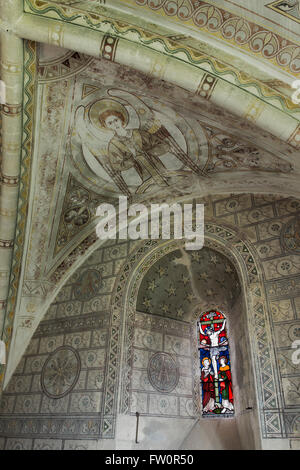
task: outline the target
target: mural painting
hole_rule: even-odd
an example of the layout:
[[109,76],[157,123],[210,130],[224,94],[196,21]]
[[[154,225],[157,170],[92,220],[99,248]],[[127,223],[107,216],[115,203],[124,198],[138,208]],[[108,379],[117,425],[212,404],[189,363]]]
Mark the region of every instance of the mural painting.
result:
[[[73,141],[81,143],[84,160],[89,166],[100,178],[113,185],[111,190],[120,192],[130,198],[134,193],[143,193],[151,189],[165,188],[179,184],[184,181],[187,186],[191,173],[198,177],[205,176],[199,161],[199,146],[189,142],[197,140],[196,135],[186,138],[187,130],[177,116],[176,121],[149,106],[138,97],[122,90],[112,89],[106,91],[101,99],[78,106],[75,115],[75,124],[73,132]],[[73,154],[75,149],[73,144]]]

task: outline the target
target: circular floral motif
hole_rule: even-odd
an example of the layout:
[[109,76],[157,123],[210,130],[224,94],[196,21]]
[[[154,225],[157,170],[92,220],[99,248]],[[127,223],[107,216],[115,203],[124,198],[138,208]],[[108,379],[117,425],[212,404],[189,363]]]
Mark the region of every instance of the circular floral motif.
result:
[[150,358],[148,366],[148,377],[151,384],[155,389],[161,392],[170,392],[174,390],[178,383],[179,378],[179,374],[177,365],[174,359],[170,354],[161,352],[155,354]]
[[88,395],[82,395],[84,396],[80,397],[78,404],[80,410],[84,412],[85,411],[90,411],[94,408],[94,404],[90,396]]
[[259,210],[255,210],[251,212],[250,211],[248,218],[250,222],[256,222],[262,215],[260,211]]
[[89,269],[82,274],[76,284],[73,290],[74,296],[77,300],[85,301],[90,300],[97,295],[98,291],[102,285],[102,277],[100,272],[94,269]]
[[266,255],[268,253],[269,249],[269,247],[265,245],[264,245],[259,248],[259,252],[263,255]]
[[69,393],[75,385],[78,379],[81,367],[80,358],[76,350],[69,346],[65,346],[57,349],[49,356],[44,365],[41,376],[41,383],[44,393],[51,398],[61,398]]
[[144,347],[153,348],[154,343],[154,339],[152,335],[150,334],[149,334],[143,337],[143,344],[146,346]]
[[284,225],[281,235],[281,242],[284,249],[285,250],[292,253],[300,253],[300,222],[299,218],[294,218]]
[[24,400],[23,405],[24,409],[29,409],[32,405],[32,399],[30,398],[28,398]]
[[228,201],[226,205],[226,209],[229,211],[233,211],[237,210],[238,206],[239,206],[239,202],[237,200],[233,199],[232,199]]
[[280,230],[281,226],[279,223],[272,223],[269,227],[269,231],[272,235],[273,234],[277,235]]
[[300,329],[299,325],[296,325],[294,324],[290,326],[288,332],[290,340],[293,341],[300,338]]
[[96,360],[97,360],[97,356],[95,352],[91,351],[90,351],[87,356],[86,361],[89,367],[91,367]]
[[292,268],[292,263],[288,260],[283,260],[285,261],[280,261],[277,266],[277,271],[279,274],[286,275],[290,274],[290,272]]
[[285,270],[289,271],[291,267],[290,263],[286,261],[284,262],[282,262],[280,266],[283,271],[287,271]]
[[158,408],[161,414],[166,413],[169,411],[170,404],[168,398],[164,398],[160,400],[159,400],[158,404]]

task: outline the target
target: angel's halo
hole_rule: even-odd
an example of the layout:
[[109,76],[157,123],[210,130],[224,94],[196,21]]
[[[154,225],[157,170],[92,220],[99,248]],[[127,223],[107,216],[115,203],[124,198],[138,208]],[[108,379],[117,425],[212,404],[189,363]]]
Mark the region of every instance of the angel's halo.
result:
[[90,121],[96,128],[100,128],[105,130],[109,130],[101,124],[100,116],[105,114],[107,118],[110,112],[115,115],[116,113],[122,117],[124,127],[126,127],[129,121],[129,117],[128,112],[124,105],[113,99],[106,99],[106,98],[97,101],[90,105],[88,113]]

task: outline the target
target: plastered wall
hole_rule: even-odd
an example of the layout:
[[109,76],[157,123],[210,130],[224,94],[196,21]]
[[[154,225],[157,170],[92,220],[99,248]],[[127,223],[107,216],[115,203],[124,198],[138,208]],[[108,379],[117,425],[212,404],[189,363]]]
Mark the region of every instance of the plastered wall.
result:
[[[194,346],[189,331],[191,322],[142,312],[137,313],[133,329],[126,323],[131,314],[128,309],[126,316],[122,275],[128,271],[128,279],[134,279],[134,263],[151,252],[152,244],[146,244],[138,251],[139,244],[135,242],[116,244],[113,240],[106,246],[95,251],[72,276],[60,292],[43,319],[4,394],[1,402],[0,441],[2,448],[163,448],[260,448],[297,448],[299,444],[299,407],[297,389],[299,378],[299,365],[292,362],[292,344],[298,336],[299,326],[299,259],[297,239],[300,204],[297,200],[285,199],[274,196],[254,196],[241,194],[206,200],[206,219],[238,230],[255,251],[262,277],[265,300],[261,306],[259,296],[252,312],[246,312],[247,299],[244,294],[237,298],[228,315],[233,371],[233,382],[237,411],[236,418],[219,421],[198,420],[195,411],[190,405],[196,392],[191,384],[195,373],[192,354]],[[179,363],[180,378],[172,392],[156,391],[149,382],[148,366],[150,358],[157,352],[171,354]],[[263,355],[253,357],[252,338],[249,334],[251,327],[261,328],[261,308],[268,319],[267,334],[272,356],[270,373],[262,375],[264,397],[258,393],[257,372],[263,370]],[[71,365],[72,372],[65,385],[60,385],[58,393],[46,372],[45,365],[56,364],[63,350]],[[130,368],[126,362],[125,331],[132,339],[134,361]],[[141,412],[139,444],[135,444],[136,409]],[[50,398],[51,393],[65,396]],[[131,381],[122,381],[125,373]],[[266,348],[260,338],[262,352]],[[127,383],[131,384],[127,392],[124,387]],[[271,380],[277,385],[272,391]],[[265,417],[258,419],[258,411]],[[268,405],[262,410],[263,403]]]

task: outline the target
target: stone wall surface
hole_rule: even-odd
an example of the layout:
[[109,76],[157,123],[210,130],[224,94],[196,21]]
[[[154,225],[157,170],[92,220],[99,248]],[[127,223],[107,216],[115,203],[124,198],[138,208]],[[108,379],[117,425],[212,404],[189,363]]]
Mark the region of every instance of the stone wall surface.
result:
[[[50,448],[121,448],[196,448],[296,448],[299,444],[299,365],[293,362],[293,342],[299,338],[300,302],[298,225],[300,209],[300,201],[272,196],[240,195],[205,199],[206,239],[226,237],[224,227],[238,234],[231,244],[232,253],[241,238],[251,248],[260,277],[256,279],[249,254],[240,253],[254,276],[251,284],[238,272],[243,292],[233,299],[231,310],[226,303],[232,360],[236,414],[234,419],[201,419],[200,410],[199,376],[195,338],[196,312],[209,306],[209,295],[201,301],[196,295],[180,315],[168,308],[167,298],[172,298],[168,276],[160,279],[168,291],[164,298],[167,307],[158,312],[147,312],[147,301],[143,311],[135,309],[137,298],[144,299],[139,286],[149,287],[143,280],[154,266],[162,266],[163,257],[179,248],[158,241],[126,242],[118,243],[113,240],[95,251],[67,281],[48,310],[3,395],[1,403],[0,444],[4,449],[21,448],[33,449]],[[139,445],[135,444],[136,410],[140,413]],[[157,372],[164,365],[170,373],[163,379]],[[210,275],[213,271],[213,262],[202,267]],[[201,265],[201,249],[198,260],[189,253],[191,261]],[[254,299],[252,311],[247,306],[250,298]],[[222,279],[215,279],[216,290]],[[183,282],[182,295],[187,292]],[[260,429],[261,441],[256,438]],[[211,306],[216,307],[212,295]]]

